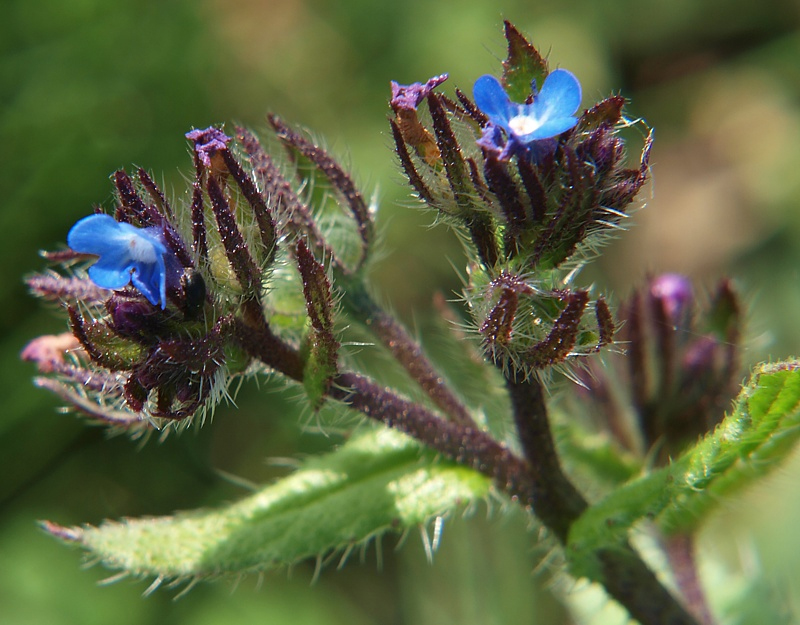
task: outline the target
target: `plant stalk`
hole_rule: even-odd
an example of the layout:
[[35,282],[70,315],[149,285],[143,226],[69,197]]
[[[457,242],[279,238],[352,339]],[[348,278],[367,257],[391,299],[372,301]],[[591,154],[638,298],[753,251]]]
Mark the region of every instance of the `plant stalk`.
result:
[[[507,379],[520,438],[527,460],[519,457],[484,431],[470,425],[445,420],[423,406],[407,400],[360,374],[344,372],[336,375],[329,390],[329,398],[340,401],[368,417],[405,433],[457,463],[470,467],[488,477],[514,501],[536,514],[565,546],[570,528],[589,505],[562,471],[550,430],[541,384],[538,379]],[[616,599],[643,625],[698,625],[697,621],[674,599],[630,546],[624,543],[613,549],[600,550],[597,555],[602,571],[602,582],[609,594]],[[272,368],[299,382],[303,380],[303,362],[297,350],[274,335],[266,324],[257,329],[240,321],[234,326],[240,346]]]
[[[552,436],[542,384],[536,375],[526,376],[509,368],[505,373],[517,431],[532,477],[532,496],[535,514],[556,536],[563,545],[568,546],[569,532],[572,525],[588,507],[587,502],[563,471]],[[629,544],[623,543],[613,549],[602,549],[596,553],[602,576],[600,580],[607,592],[624,606],[632,616],[643,625],[697,625],[697,622],[665,588]]]
[[466,407],[450,387],[442,374],[438,372],[427,357],[418,343],[411,338],[406,330],[397,319],[378,305],[366,290],[362,284],[349,278],[343,301],[354,315],[378,338],[410,376],[430,398],[434,405],[453,421],[466,426],[477,427]]

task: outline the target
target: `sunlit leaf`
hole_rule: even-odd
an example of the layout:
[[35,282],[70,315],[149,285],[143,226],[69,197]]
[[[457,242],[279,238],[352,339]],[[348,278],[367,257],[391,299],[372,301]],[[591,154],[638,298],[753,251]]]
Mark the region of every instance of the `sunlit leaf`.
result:
[[154,576],[161,580],[206,578],[226,574],[268,570],[288,566],[301,560],[336,553],[364,543],[388,531],[401,532],[487,496],[490,480],[465,467],[439,461],[409,438],[392,430],[376,429],[360,435],[330,454],[309,461],[297,472],[228,507],[207,511],[195,511],[172,516],[107,522],[98,527],[67,528],[48,523],[44,527],[62,539],[79,544],[108,567],[138,576]]
[[690,531],[700,524],[724,497],[746,486],[778,465],[788,455],[800,436],[800,362],[787,362],[760,366],[742,390],[730,413],[717,428],[670,465],[624,485],[590,508],[571,529],[568,549],[574,572],[590,576],[594,569],[592,552],[601,547],[612,547],[623,541],[632,525],[643,518],[654,518],[666,533]]

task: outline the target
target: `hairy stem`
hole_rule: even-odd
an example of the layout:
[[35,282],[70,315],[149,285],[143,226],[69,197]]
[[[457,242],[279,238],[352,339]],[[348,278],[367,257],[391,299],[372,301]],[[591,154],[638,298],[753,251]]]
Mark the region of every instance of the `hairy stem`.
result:
[[346,372],[336,376],[329,394],[332,398],[337,399],[377,421],[406,433],[452,460],[472,468],[493,479],[497,485],[513,499],[529,509],[534,505],[530,468],[524,460],[516,455],[485,432],[474,427],[443,420],[425,407],[402,398],[365,377],[355,373]]
[[[541,385],[537,379],[509,379],[508,384],[521,441],[527,460],[520,458],[485,432],[471,425],[445,420],[423,406],[407,400],[358,373],[343,372],[334,377],[328,397],[341,401],[370,418],[406,433],[450,459],[470,467],[491,478],[500,489],[528,510],[533,510],[562,543],[566,544],[570,527],[588,506],[586,502],[561,469],[551,434]],[[610,595],[616,599],[643,625],[698,625],[683,607],[673,598],[629,545],[623,543],[614,549],[601,550],[597,555],[603,574],[603,584]],[[266,323],[259,328],[238,321],[234,327],[240,346],[254,357],[290,378],[300,382],[303,378],[303,363],[298,351],[273,334]]]
[[397,361],[430,398],[437,407],[454,422],[473,427],[477,427],[466,407],[426,356],[418,343],[412,339],[398,320],[379,306],[360,283],[351,279],[345,291],[344,302],[358,319],[371,330],[390,352]]
[[564,473],[560,464],[551,432],[541,383],[536,379],[522,379],[510,373],[507,379],[507,387],[511,398],[513,414],[521,445],[529,464],[536,494],[536,514],[562,543],[566,543],[570,526],[587,508],[588,504]]
[[[512,370],[507,370],[506,378],[519,438],[530,469],[532,488],[531,498],[534,503],[534,512],[565,546],[568,541],[570,528],[589,505],[562,470],[551,432],[542,384],[536,376],[526,377]],[[602,582],[608,593],[616,599],[643,625],[696,625],[696,621],[667,591],[630,545],[624,543],[613,549],[602,549],[596,554],[602,570]]]

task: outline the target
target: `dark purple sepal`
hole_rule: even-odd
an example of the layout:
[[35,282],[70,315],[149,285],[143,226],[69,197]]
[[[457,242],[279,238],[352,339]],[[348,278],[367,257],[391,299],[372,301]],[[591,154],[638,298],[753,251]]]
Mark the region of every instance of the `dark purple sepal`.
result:
[[268,155],[255,135],[243,127],[236,127],[237,138],[250,162],[254,177],[258,184],[264,197],[269,199],[270,210],[274,212],[274,216],[282,227],[297,235],[304,237],[308,245],[318,256],[326,258],[341,271],[347,273],[347,269],[343,267],[336,258],[317,227],[311,208],[300,198],[274,159]]
[[328,152],[299,133],[293,130],[277,116],[270,114],[267,119],[273,127],[279,139],[289,148],[295,150],[311,161],[328,180],[332,186],[344,200],[349,208],[357,227],[362,243],[362,252],[357,267],[361,267],[368,258],[374,234],[374,224],[367,203],[350,176]]
[[416,167],[406,146],[406,142],[397,123],[393,120],[390,120],[390,125],[395,143],[397,153],[401,166],[413,188],[415,189],[420,199],[431,206],[435,206],[435,201],[432,192],[420,174]]
[[517,255],[520,234],[529,224],[528,216],[521,200],[516,182],[507,169],[506,163],[500,160],[492,153],[487,153],[484,159],[484,173],[488,188],[497,199],[500,205],[506,224],[504,235],[504,251],[506,258],[511,258]]
[[453,130],[447,113],[440,98],[435,94],[430,94],[427,99],[437,144],[442,158],[447,178],[454,195],[455,202],[461,211],[472,209],[472,202],[470,198],[474,191],[471,182],[468,169],[460,146]]
[[121,169],[114,173],[113,177],[119,201],[114,217],[116,221],[129,223],[144,228],[162,225],[163,218],[155,206],[147,205],[140,196],[133,182],[127,173]]
[[612,343],[616,330],[616,326],[613,315],[608,304],[604,298],[600,297],[595,301],[595,315],[597,323],[599,335],[598,343],[596,349],[598,350]]
[[340,345],[335,337],[331,286],[328,280],[324,266],[315,259],[303,240],[299,240],[296,247],[296,255],[298,266],[302,280],[307,312],[311,325],[311,329],[308,340],[309,351],[304,370],[303,384],[315,409],[319,408],[322,404],[332,381],[338,370],[338,352]]
[[585,111],[579,120],[575,131],[580,133],[591,131],[604,126],[608,127],[617,124],[622,118],[622,113],[627,100],[622,95],[614,95],[599,102],[589,109]]
[[203,261],[207,262],[208,258],[207,235],[204,205],[204,198],[202,181],[196,179],[193,184],[190,210],[192,226],[192,250]]
[[543,369],[565,361],[571,354],[577,341],[584,312],[589,301],[588,292],[581,290],[564,292],[562,298],[566,303],[547,336],[541,341],[526,350],[521,356],[521,362],[525,367],[533,369]]
[[220,236],[229,262],[245,296],[256,300],[260,299],[261,279],[261,273],[250,252],[223,191],[214,177],[209,177],[207,183],[207,189],[217,223]]
[[496,362],[500,353],[510,342],[514,322],[519,302],[518,293],[511,288],[503,288],[497,301],[479,328],[480,332],[483,336],[485,347],[490,360]]
[[92,361],[102,367],[111,371],[129,371],[138,364],[143,356],[143,349],[140,344],[118,334],[106,321],[94,320],[87,322],[76,308],[68,306],[68,311],[71,330]]
[[457,88],[455,92],[458,99],[468,116],[481,127],[485,126],[489,123],[489,119],[464,92]]
[[259,233],[262,246],[262,257],[266,265],[271,264],[276,254],[278,237],[274,217],[263,196],[250,176],[242,167],[230,150],[226,149],[220,152],[229,172],[236,183],[245,199],[252,209],[259,227]]
[[500,293],[495,304],[480,325],[479,330],[483,337],[484,346],[491,361],[499,364],[503,359],[504,351],[511,341],[514,322],[518,307],[520,294],[533,295],[533,289],[520,277],[503,271],[490,285],[491,291]]
[[28,277],[25,281],[31,292],[35,295],[49,301],[75,303],[80,302],[86,305],[93,305],[100,304],[109,298],[111,292],[95,285],[91,280],[77,277],[64,277],[51,272],[47,274],[38,274]]
[[169,221],[174,221],[174,214],[170,205],[162,191],[158,187],[149,174],[142,168],[138,168],[137,173],[139,180],[151,199],[153,203],[161,214]]
[[220,318],[209,333],[197,339],[178,338],[161,340],[149,352],[145,360],[132,371],[129,385],[137,402],[155,392],[155,408],[150,412],[154,416],[176,419],[188,417],[213,396],[213,388],[218,370],[225,362],[225,341],[230,322],[225,318]]
[[517,168],[530,208],[530,218],[533,225],[538,225],[543,221],[547,210],[547,195],[539,174],[528,159],[517,159]]

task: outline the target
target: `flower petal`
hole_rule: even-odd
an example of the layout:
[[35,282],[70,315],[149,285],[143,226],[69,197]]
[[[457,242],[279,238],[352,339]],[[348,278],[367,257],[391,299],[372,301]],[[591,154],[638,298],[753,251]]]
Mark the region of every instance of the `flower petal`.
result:
[[515,111],[514,107],[499,81],[494,76],[488,75],[484,75],[476,80],[473,91],[474,100],[479,109],[491,119],[491,121],[507,129],[508,121]]
[[160,258],[158,263],[151,264],[137,263],[130,277],[133,286],[142,293],[151,304],[156,305],[160,305],[162,309],[166,309],[166,282],[163,258]]
[[533,132],[518,138],[524,143],[546,139],[556,136],[574,127],[577,124],[578,118],[569,116],[571,117],[561,117],[549,119]]
[[442,74],[431,78],[424,84],[417,82],[407,85],[401,85],[393,80],[391,83],[391,89],[392,97],[390,101],[390,105],[395,112],[402,109],[409,110],[415,110],[424,99],[438,86],[448,78],[448,74]]
[[108,214],[93,214],[78,221],[71,229],[67,237],[68,246],[76,252],[100,255],[107,253],[109,249],[109,239],[116,235],[119,224]]
[[99,287],[113,290],[122,289],[130,283],[131,279],[130,266],[121,266],[104,262],[99,262],[88,269],[88,274],[91,280]]
[[539,119],[552,118],[565,118],[573,115],[580,105],[582,96],[580,83],[572,73],[563,69],[556,69],[546,77],[539,93],[536,97],[534,104]]
[[109,289],[120,289],[131,283],[153,304],[166,308],[166,261],[167,249],[163,241],[160,228],[139,228],[124,222],[117,222],[108,214],[95,214],[81,220],[74,225],[68,236],[68,244],[76,252],[98,255],[99,259],[88,271],[88,275],[97,286]]

